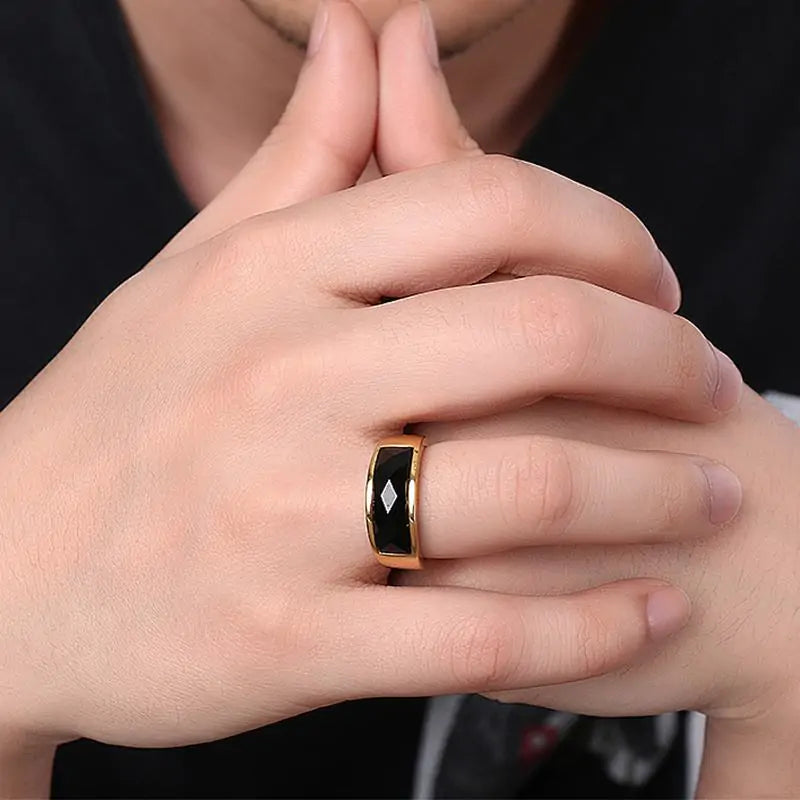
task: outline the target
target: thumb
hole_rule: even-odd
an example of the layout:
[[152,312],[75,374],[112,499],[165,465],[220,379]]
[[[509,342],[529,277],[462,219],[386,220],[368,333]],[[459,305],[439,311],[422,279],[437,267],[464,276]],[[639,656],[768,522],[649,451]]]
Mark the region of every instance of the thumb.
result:
[[482,150],[465,129],[453,104],[445,78],[439,66],[437,41],[433,22],[427,2],[416,2],[402,7],[385,23],[379,42],[380,98],[376,144],[376,156],[383,173],[390,174],[467,156],[480,155]]
[[361,12],[348,0],[321,0],[310,34],[308,52],[292,97],[281,119],[257,152],[227,187],[170,242],[162,253],[169,256],[193,246],[248,217],[284,207],[350,187],[358,180],[372,154],[376,127],[378,85],[376,56],[373,36]]

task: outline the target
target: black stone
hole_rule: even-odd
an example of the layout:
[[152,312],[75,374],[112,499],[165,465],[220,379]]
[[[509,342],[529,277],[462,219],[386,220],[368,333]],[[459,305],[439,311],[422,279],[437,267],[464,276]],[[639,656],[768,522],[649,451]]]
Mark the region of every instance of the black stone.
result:
[[[379,552],[389,555],[412,555],[412,545],[407,506],[407,490],[414,450],[410,447],[390,447],[382,447],[377,457],[373,475],[372,515],[375,543]],[[392,489],[384,495],[390,481]],[[388,500],[389,510],[387,508],[382,495]],[[392,501],[392,494],[396,494],[396,498]]]

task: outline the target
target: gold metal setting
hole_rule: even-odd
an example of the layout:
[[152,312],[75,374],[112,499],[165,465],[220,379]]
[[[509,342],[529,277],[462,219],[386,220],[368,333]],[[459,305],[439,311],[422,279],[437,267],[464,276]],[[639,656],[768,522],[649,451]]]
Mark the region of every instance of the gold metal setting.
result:
[[[424,447],[424,436],[407,434],[402,434],[383,438],[376,446],[369,465],[365,496],[365,516],[369,541],[376,558],[383,566],[393,569],[423,569],[417,518],[418,508],[419,474],[422,451]],[[404,447],[413,449],[409,478],[406,487],[405,496],[411,544],[411,553],[407,555],[390,554],[381,552],[376,544],[373,513],[374,473],[379,452],[386,447]]]

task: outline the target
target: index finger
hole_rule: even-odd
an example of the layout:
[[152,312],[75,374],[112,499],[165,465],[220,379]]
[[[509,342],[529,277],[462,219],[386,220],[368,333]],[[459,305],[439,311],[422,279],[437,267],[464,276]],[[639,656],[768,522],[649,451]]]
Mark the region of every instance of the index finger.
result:
[[354,4],[337,0],[328,0],[319,7],[314,26],[318,33],[319,45],[307,58],[300,73],[294,92],[279,122],[245,166],[232,180],[160,253],[162,258],[191,248],[244,219],[337,191],[355,184],[371,156],[377,112],[377,72],[374,42],[366,20]]
[[441,288],[477,282],[496,272],[514,277],[548,273],[583,280],[673,312],[678,302],[677,280],[647,229],[632,212],[606,196],[541,167],[503,156],[475,156],[397,174],[266,216],[257,223],[278,226],[285,242],[287,231],[303,254],[303,275],[326,292],[372,304],[384,297],[401,297]]

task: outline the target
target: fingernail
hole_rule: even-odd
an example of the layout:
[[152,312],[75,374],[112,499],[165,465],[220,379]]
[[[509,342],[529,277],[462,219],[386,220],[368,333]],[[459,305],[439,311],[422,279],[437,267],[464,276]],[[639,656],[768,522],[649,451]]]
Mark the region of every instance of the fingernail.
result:
[[743,391],[743,381],[740,371],[728,356],[709,343],[717,362],[717,383],[713,397],[713,403],[716,409],[723,412],[729,411],[738,405]]
[[691,606],[688,596],[681,590],[674,587],[664,587],[648,595],[646,607],[647,622],[651,639],[657,641],[668,637],[683,628],[688,621],[691,611]]
[[700,468],[703,472],[708,485],[709,493],[709,517],[712,524],[719,525],[726,523],[735,517],[741,506],[743,493],[741,483],[736,474],[723,465],[713,462],[705,462],[700,464]]
[[423,0],[419,3],[420,9],[421,33],[426,51],[433,67],[439,70],[440,64],[438,43],[436,34],[435,27],[428,3]]
[[679,309],[681,302],[681,288],[676,274],[670,263],[663,252],[659,251],[661,259],[661,272],[657,292],[659,305],[670,312],[674,313]]
[[307,51],[307,57],[312,58],[319,51],[327,26],[329,15],[329,5],[328,0],[320,0],[316,12],[309,36]]

